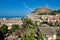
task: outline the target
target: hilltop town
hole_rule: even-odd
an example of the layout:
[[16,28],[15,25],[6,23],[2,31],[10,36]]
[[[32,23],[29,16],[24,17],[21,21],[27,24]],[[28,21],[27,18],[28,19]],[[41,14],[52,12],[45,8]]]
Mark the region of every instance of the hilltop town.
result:
[[[0,31],[2,31],[4,36],[7,36],[3,39],[8,40],[60,40],[60,9],[55,10],[49,9],[45,7],[40,7],[42,8],[38,8],[31,12],[30,14],[23,18],[0,18],[0,28],[1,30]],[[6,26],[7,28],[5,31]],[[9,31],[6,31],[7,30]]]

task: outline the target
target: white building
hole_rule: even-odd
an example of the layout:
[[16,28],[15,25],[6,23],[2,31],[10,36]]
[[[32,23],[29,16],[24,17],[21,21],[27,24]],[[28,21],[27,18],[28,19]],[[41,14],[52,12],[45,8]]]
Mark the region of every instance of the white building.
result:
[[40,27],[40,32],[46,35],[47,39],[46,37],[46,40],[56,40],[56,29],[57,31],[58,27]]

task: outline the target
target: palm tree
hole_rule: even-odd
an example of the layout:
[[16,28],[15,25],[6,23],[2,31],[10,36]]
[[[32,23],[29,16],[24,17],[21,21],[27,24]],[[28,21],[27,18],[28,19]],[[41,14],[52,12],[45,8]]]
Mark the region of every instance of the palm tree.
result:
[[22,28],[24,31],[23,35],[26,37],[26,34],[29,33],[30,35],[29,31],[32,29],[35,29],[35,25],[31,19],[27,17],[26,18],[22,18],[22,22],[23,22]]
[[22,25],[24,29],[26,29],[35,28],[35,24],[33,22],[30,18],[27,17],[22,19],[23,23],[23,25]]

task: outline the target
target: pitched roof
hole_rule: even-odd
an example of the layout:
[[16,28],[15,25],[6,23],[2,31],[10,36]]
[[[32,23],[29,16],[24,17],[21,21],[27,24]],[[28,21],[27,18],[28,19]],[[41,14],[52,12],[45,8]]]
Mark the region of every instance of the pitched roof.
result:
[[52,35],[56,34],[56,29],[57,31],[58,27],[40,27],[39,29],[41,33],[48,35]]

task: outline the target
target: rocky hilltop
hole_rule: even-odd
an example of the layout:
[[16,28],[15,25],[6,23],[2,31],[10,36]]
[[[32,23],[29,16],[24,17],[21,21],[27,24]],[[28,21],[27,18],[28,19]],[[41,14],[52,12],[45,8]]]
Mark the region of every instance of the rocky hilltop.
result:
[[53,11],[51,10],[46,7],[43,7],[35,9],[32,13],[41,13],[39,14],[44,13],[48,13]]
[[[60,9],[54,10],[50,9],[46,7],[42,7],[38,8],[31,12],[31,14],[35,14],[42,15],[53,15],[60,14]],[[30,14],[29,13],[29,15],[30,15]]]

